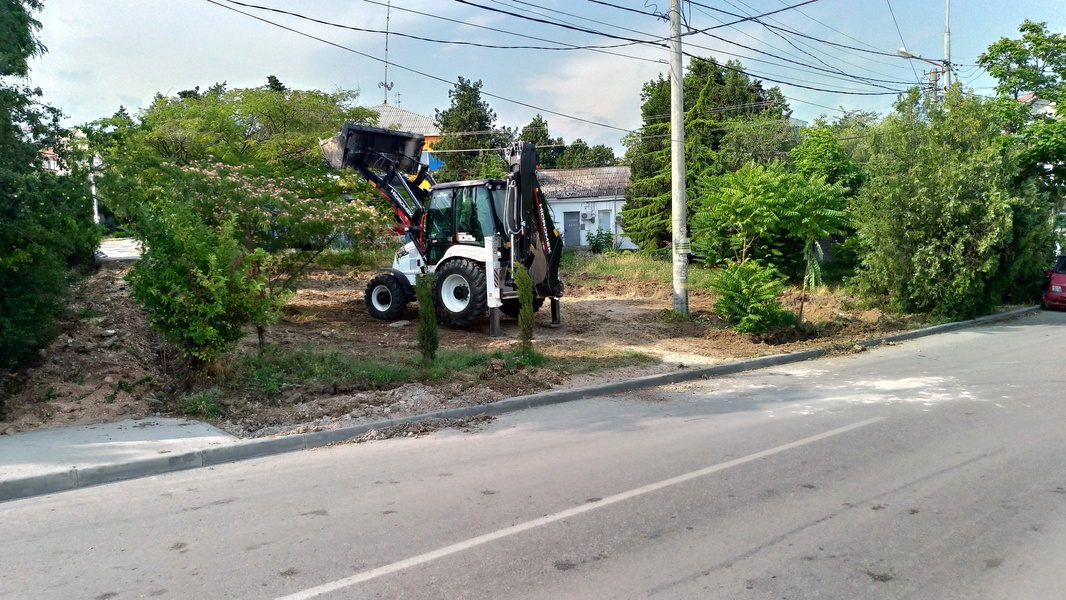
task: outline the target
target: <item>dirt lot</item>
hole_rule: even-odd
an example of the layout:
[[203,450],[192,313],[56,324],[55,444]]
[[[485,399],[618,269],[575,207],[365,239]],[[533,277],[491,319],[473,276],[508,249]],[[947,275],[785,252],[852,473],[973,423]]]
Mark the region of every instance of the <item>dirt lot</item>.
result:
[[[796,329],[761,338],[733,333],[710,313],[713,299],[706,291],[690,291],[690,321],[671,319],[672,291],[667,285],[640,285],[606,279],[585,282],[567,281],[568,296],[563,299],[563,326],[552,329],[547,308],[537,315],[535,349],[552,357],[609,354],[611,350],[633,350],[661,357],[662,363],[576,375],[557,369],[508,369],[495,360],[476,373],[466,373],[439,382],[407,384],[390,389],[363,390],[321,386],[293,386],[268,398],[221,398],[223,414],[215,423],[240,436],[258,436],[343,426],[362,421],[481,403],[551,388],[572,387],[762,355],[826,346],[851,347],[851,342],[906,328],[906,323],[885,318],[877,311],[844,310],[836,296],[816,295],[805,305],[805,320],[820,324],[817,338],[802,340]],[[124,263],[105,263],[79,287],[57,340],[40,352],[36,363],[7,376],[0,420],[0,434],[156,415],[179,416],[176,399],[182,394],[173,356],[146,326],[144,314],[129,296]],[[315,271],[288,304],[285,318],[269,330],[267,343],[343,350],[357,357],[371,357],[400,349],[416,351],[417,307],[412,303],[402,321],[390,323],[370,319],[363,305],[363,289],[374,273],[341,274],[333,271]],[[464,329],[440,327],[441,346],[492,350],[508,348],[517,341],[517,321],[502,319],[502,337],[489,337],[487,318],[481,326]],[[255,335],[249,335],[239,351],[255,351]],[[798,297],[785,298],[786,307],[798,309]]]

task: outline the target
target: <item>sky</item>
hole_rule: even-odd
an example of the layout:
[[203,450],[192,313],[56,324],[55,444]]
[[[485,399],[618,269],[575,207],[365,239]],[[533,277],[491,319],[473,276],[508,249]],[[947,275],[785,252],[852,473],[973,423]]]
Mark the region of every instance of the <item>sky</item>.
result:
[[[168,94],[225,81],[231,89],[264,85],[269,74],[294,89],[358,90],[360,105],[371,107],[385,102],[429,117],[451,105],[449,94],[459,77],[482,82],[482,97],[497,114],[497,125],[521,128],[539,113],[547,120],[551,136],[608,145],[621,155],[623,135],[640,127],[641,90],[644,83],[669,74],[669,51],[660,45],[669,36],[668,0],[242,0],[243,6],[230,0],[44,0],[39,36],[49,51],[31,64],[30,83],[43,89],[45,102],[64,111],[68,126],[111,115],[122,106],[133,112],[147,107],[156,93]],[[932,65],[896,56],[900,46],[933,61],[943,60],[947,0],[701,0],[681,2],[687,33],[682,40],[686,54],[740,61],[750,76],[782,89],[796,118],[810,122],[822,114],[831,119],[847,108],[889,113],[897,93],[916,83]],[[994,82],[974,64],[980,53],[1001,37],[1019,38],[1018,25],[1025,19],[1047,22],[1051,32],[1066,33],[1066,0],[950,0],[950,56],[957,78],[976,93],[991,94]],[[779,11],[755,20],[744,18]]]

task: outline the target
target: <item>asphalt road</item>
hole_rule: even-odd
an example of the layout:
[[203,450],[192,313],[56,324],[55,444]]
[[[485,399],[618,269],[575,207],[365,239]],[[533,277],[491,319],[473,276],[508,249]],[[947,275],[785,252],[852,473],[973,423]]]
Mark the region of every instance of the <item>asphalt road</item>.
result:
[[1066,313],[1042,313],[1006,323],[958,331],[860,353],[618,396],[510,413],[478,433],[441,432],[425,438],[342,445],[0,504],[0,597],[7,598],[775,598],[1062,598],[1066,558],[1066,408],[1063,403]]

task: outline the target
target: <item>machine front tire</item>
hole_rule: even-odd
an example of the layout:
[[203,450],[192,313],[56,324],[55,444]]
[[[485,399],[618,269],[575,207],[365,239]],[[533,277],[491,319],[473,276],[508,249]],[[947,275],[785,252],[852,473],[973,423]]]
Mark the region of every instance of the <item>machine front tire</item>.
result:
[[392,274],[379,274],[368,284],[365,294],[365,304],[370,315],[376,319],[387,320],[394,320],[400,317],[405,311],[408,299],[401,282]]
[[467,326],[482,320],[487,309],[487,295],[485,273],[479,265],[469,259],[456,259],[437,270],[434,279],[433,300],[439,320],[445,324],[457,326]]

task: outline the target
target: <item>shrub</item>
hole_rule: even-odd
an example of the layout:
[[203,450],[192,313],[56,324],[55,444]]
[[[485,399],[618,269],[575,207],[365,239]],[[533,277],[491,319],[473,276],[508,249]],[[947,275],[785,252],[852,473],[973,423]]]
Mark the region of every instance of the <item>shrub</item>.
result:
[[432,299],[433,275],[426,274],[417,278],[415,293],[419,309],[418,313],[419,317],[417,336],[418,348],[420,352],[423,366],[428,367],[434,364],[439,346],[439,333],[436,313]]
[[593,232],[591,231],[586,233],[586,239],[591,253],[598,254],[615,250],[614,238],[613,234],[609,231],[602,229],[598,229]]
[[243,325],[266,323],[275,318],[284,295],[267,295],[265,277],[261,274],[260,263],[267,258],[262,250],[247,254],[234,235],[232,223],[227,222],[218,228],[208,226],[186,206],[175,203],[159,213],[145,214],[141,217],[140,228],[146,251],[127,277],[131,283],[131,295],[147,309],[149,325],[190,356],[194,367],[200,367],[214,362],[226,352],[232,349],[243,336]]
[[712,277],[710,287],[717,296],[714,308],[716,314],[727,321],[735,331],[745,333],[758,333],[774,326],[794,324],[796,320],[795,315],[782,307],[777,297],[784,291],[785,285],[777,271],[772,268],[763,266],[754,261],[748,261],[744,263],[735,262],[721,270]]
[[519,298],[520,308],[518,317],[519,333],[519,351],[523,354],[528,354],[532,352],[532,345],[534,322],[533,298],[532,293],[532,280],[526,268],[520,264],[516,264],[514,271],[514,279]]

